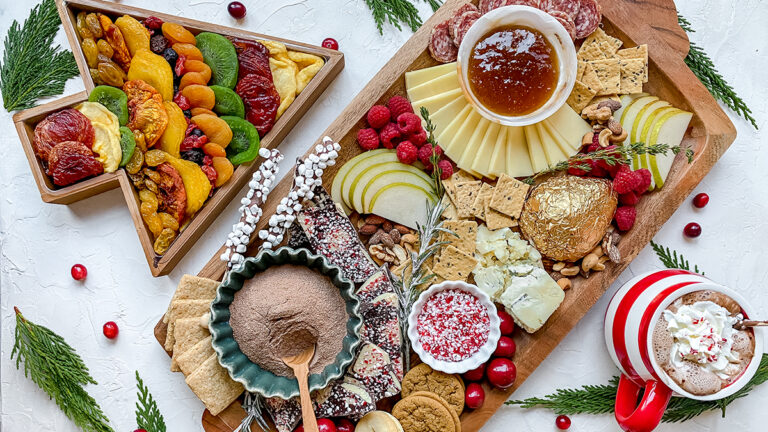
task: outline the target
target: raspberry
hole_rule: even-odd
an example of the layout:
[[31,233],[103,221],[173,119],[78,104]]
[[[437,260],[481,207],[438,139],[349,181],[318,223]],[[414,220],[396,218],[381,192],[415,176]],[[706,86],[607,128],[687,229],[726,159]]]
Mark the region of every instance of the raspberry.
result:
[[[614,145],[605,147],[606,155],[611,156],[617,160],[621,160],[623,155],[618,151],[612,152],[610,151],[618,148]],[[622,164],[618,163],[614,163],[614,165],[610,165],[606,160],[601,160],[597,163],[599,163],[601,167],[607,171],[611,171],[615,167]]]
[[591,153],[596,151],[600,149],[601,148],[598,144],[592,143],[594,144],[590,144],[587,148],[587,153]]
[[581,164],[575,162],[571,162],[571,166],[568,168],[567,172],[572,175],[577,176],[585,176],[588,172],[576,166]]
[[409,141],[402,141],[397,147],[397,154],[398,160],[402,163],[410,165],[414,163],[418,158],[418,148]]
[[616,163],[612,165],[607,165],[606,171],[610,176],[611,178],[615,178],[615,177],[622,166],[629,166],[623,163]]
[[407,139],[412,142],[415,146],[420,147],[424,145],[427,141],[427,133],[424,129],[420,128],[418,132],[410,134]]
[[401,137],[401,134],[396,123],[389,123],[383,127],[379,133],[379,137],[382,145],[386,148],[393,149],[399,141]]
[[620,205],[633,206],[639,202],[640,198],[638,194],[634,192],[627,192],[629,193],[619,195],[618,201],[619,200]]
[[634,170],[634,174],[637,178],[637,185],[634,191],[638,194],[642,194],[648,191],[651,185],[652,173],[647,169],[642,168],[635,171]]
[[453,174],[454,169],[452,164],[448,160],[444,159],[437,163],[440,170],[441,170],[440,175],[441,180],[446,180],[450,178]]
[[401,114],[406,113],[413,113],[413,109],[408,99],[402,96],[394,96],[388,100],[387,105],[390,111],[392,120],[396,120]]
[[397,118],[397,125],[399,130],[401,134],[405,135],[417,132],[421,126],[421,121],[419,117],[412,113],[402,113]]
[[150,30],[159,30],[163,24],[163,20],[157,17],[153,16],[148,16],[143,22],[144,26],[148,28]]
[[592,141],[592,145],[594,146],[598,146],[598,148],[600,147],[599,144],[599,134],[597,133],[593,133]]
[[613,187],[616,192],[620,194],[628,193],[634,191],[637,186],[639,182],[639,178],[635,176],[631,169],[626,165],[622,165],[618,171],[613,181]]
[[382,105],[375,105],[367,112],[367,119],[368,123],[372,128],[379,129],[385,126],[389,122],[390,118],[390,113],[389,109]]
[[439,160],[443,153],[442,149],[438,146],[433,147],[432,145],[425,145],[419,148],[418,155],[419,161],[426,166],[431,166],[431,159],[430,161],[434,149],[434,154],[436,154]]
[[360,147],[367,151],[377,149],[379,146],[379,137],[376,131],[371,128],[366,129],[360,129],[357,134],[357,140]]
[[600,178],[605,178],[608,174],[606,170],[599,164],[599,161],[591,160],[590,163],[592,167],[591,171],[589,173],[590,176]]
[[626,231],[630,230],[633,226],[635,222],[636,216],[636,208],[629,206],[622,206],[617,209],[614,218],[618,227],[620,231]]

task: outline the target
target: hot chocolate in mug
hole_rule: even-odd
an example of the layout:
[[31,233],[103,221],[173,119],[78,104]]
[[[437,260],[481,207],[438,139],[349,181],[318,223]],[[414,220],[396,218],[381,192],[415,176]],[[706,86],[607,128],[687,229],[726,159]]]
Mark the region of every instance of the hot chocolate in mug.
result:
[[[748,362],[744,356],[738,373],[728,379],[721,389],[708,394],[695,394],[682,388],[658,362],[654,349],[654,331],[660,318],[671,304],[687,294],[709,290],[722,297],[736,302],[745,319],[756,313],[744,298],[736,292],[699,275],[683,270],[669,269],[651,272],[635,277],[620,288],[609,303],[605,318],[605,339],[610,355],[621,373],[615,405],[616,420],[625,432],[650,432],[659,424],[671,397],[684,397],[705,401],[721,399],[731,395],[746,385],[756,372],[763,354],[763,334],[760,328],[749,329],[749,341],[754,340],[754,354]],[[638,397],[644,388],[644,395],[638,404]],[[701,353],[687,350],[688,355]],[[688,323],[699,324],[698,319]],[[721,325],[721,331],[730,331]]]

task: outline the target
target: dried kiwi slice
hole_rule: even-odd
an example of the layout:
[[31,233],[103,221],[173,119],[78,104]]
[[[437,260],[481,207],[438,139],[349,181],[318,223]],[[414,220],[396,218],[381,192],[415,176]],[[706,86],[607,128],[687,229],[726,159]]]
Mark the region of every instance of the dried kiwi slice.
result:
[[120,125],[123,126],[129,121],[129,114],[127,104],[127,95],[121,90],[111,86],[101,85],[94,88],[89,95],[89,101],[99,103],[117,116]]
[[226,115],[244,118],[245,116],[245,109],[242,99],[232,89],[218,85],[211,85],[210,88],[214,91],[215,97],[215,104],[213,111],[222,116]]
[[119,128],[120,136],[120,145],[122,152],[122,157],[119,166],[122,167],[126,166],[132,157],[136,147],[134,134],[128,127],[122,126]]
[[234,166],[252,161],[257,158],[260,145],[258,130],[249,122],[241,118],[233,116],[222,116],[221,118],[228,124],[233,134],[232,138],[226,149],[227,157]]
[[238,68],[239,65],[237,55],[233,44],[226,38],[218,34],[207,32],[202,32],[196,36],[197,43],[197,47],[202,53],[204,61],[212,70],[212,78],[208,85],[218,85],[232,89],[234,88],[237,82]]

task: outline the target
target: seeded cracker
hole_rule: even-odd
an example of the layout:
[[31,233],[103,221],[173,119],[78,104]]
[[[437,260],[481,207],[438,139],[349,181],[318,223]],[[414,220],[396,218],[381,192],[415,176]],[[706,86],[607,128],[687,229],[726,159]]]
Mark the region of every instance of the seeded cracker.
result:
[[580,60],[589,62],[590,61],[605,59],[607,58],[606,54],[602,50],[598,41],[593,41],[589,42],[591,43],[584,42],[579,50],[577,54],[577,59]]
[[440,257],[436,258],[433,268],[434,273],[446,280],[461,281],[465,281],[477,263],[473,255],[464,252],[453,246],[448,246],[442,250]]
[[529,185],[505,174],[502,174],[497,183],[490,203],[490,207],[515,219],[518,219],[522,210],[529,189]]
[[643,59],[636,58],[638,59],[624,59],[620,60],[621,76],[621,94],[633,94],[642,92],[643,78],[644,70],[646,65]]
[[583,44],[591,44],[596,43],[607,57],[608,58],[613,57],[622,45],[622,41],[606,34],[603,29],[598,28],[586,38]]
[[579,81],[581,80],[585,71],[585,69],[588,64],[587,62],[582,60],[578,60],[577,65],[577,69],[576,80]]
[[454,232],[457,236],[450,234],[441,232],[439,238],[438,242],[449,242],[449,244],[444,245],[444,247],[453,246],[460,250],[469,254],[473,254],[475,251],[475,246],[478,224],[474,221],[469,220],[465,221],[446,221],[443,223],[443,227]]
[[598,95],[604,95],[616,93],[619,93],[621,89],[621,71],[618,57],[614,59],[596,60],[589,62],[594,69],[604,89],[598,92]]
[[215,353],[211,343],[212,343],[212,337],[208,336],[200,341],[176,358],[176,362],[182,373],[186,376],[190,375],[197,368],[209,357]]
[[567,100],[567,104],[577,113],[582,111],[590,102],[598,92],[598,89],[589,86],[580,81],[576,81],[573,89]]
[[480,191],[477,195],[473,203],[472,208],[472,216],[480,219],[485,220],[484,212],[484,208],[483,204],[486,196],[491,196],[493,192],[493,187],[487,183],[483,183]]
[[244,390],[243,385],[230,379],[228,372],[218,363],[218,359],[216,353],[208,358],[205,362],[186,378],[186,383],[204,404],[213,416],[216,416],[234,402]]
[[648,49],[646,44],[644,44],[639,46],[630,48],[621,49],[616,53],[619,58],[624,59],[633,59],[638,58],[643,59],[645,65],[644,68],[643,83],[648,82]]
[[491,197],[486,197],[484,204],[486,217],[486,227],[491,231],[507,227],[513,227],[518,226],[518,221],[502,213],[490,208]]
[[459,219],[457,211],[455,206],[451,200],[447,193],[443,197],[440,205],[444,207],[442,215],[441,214],[442,219],[449,220],[457,220]]
[[455,204],[457,208],[457,212],[460,218],[468,218],[473,216],[472,206],[477,195],[481,189],[481,180],[473,181],[456,184],[456,197]]

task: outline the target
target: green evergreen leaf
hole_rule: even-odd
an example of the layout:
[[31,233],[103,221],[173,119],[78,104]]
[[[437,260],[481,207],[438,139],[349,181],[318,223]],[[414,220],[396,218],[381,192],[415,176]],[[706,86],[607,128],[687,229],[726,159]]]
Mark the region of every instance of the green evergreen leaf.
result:
[[[416,31],[423,24],[417,9],[411,0],[365,0],[366,4],[371,11],[380,34],[383,34],[383,26],[387,21],[399,30],[402,30],[402,23],[412,31]],[[423,0],[435,11],[441,6],[441,0]]]
[[136,376],[138,391],[138,401],[136,404],[136,422],[138,427],[149,432],[166,432],[166,425],[163,417],[158,407],[156,402],[141,378],[137,370]]

